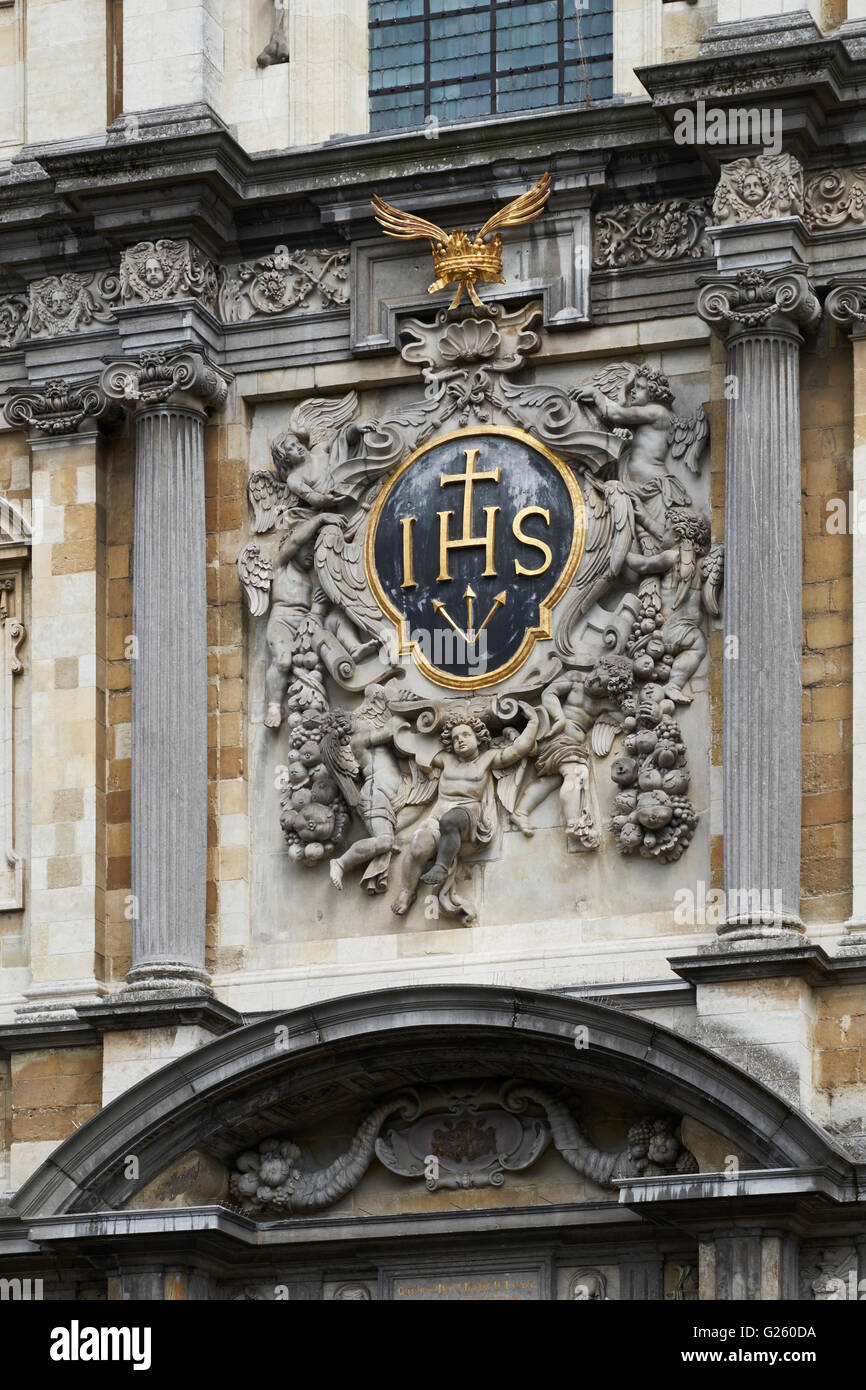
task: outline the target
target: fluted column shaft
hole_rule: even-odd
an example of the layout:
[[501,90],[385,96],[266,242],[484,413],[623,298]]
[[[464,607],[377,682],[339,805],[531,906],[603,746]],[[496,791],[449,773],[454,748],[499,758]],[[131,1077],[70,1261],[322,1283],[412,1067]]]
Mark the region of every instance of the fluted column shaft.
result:
[[802,682],[802,598],[799,375],[799,334],[766,328],[730,334],[728,341],[728,373],[739,389],[728,403],[725,529],[727,562],[723,621],[725,634],[737,639],[723,670],[723,773],[726,916],[728,926],[799,921]]
[[740,272],[730,280],[708,279],[698,297],[698,312],[727,336],[728,392],[726,471],[723,715],[723,789],[725,920],[719,932],[734,937],[772,936],[801,925],[799,916],[801,815],[802,621],[801,481],[798,323],[810,328],[820,313],[802,266]]
[[188,405],[160,404],[140,408],[136,416],[136,446],[133,599],[134,659],[132,665],[132,881],[134,905],[132,967],[127,980],[133,985],[157,987],[205,980],[206,808],[207,803],[206,680],[206,601],[203,412]]

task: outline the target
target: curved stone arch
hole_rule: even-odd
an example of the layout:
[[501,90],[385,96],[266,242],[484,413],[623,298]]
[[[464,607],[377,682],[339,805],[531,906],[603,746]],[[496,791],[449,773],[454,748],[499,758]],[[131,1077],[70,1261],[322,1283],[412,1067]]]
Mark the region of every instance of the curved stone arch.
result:
[[[410,1070],[409,1084],[479,1074],[486,1068],[562,1086],[603,1086],[638,1097],[643,1104],[692,1116],[753,1156],[756,1168],[817,1168],[849,1182],[854,1170],[849,1158],[802,1114],[741,1069],[666,1028],[608,1006],[536,991],[452,985],[404,988],[340,997],[254,1021],[181,1057],[130,1088],[57,1148],[19,1191],[13,1205],[19,1217],[116,1209],[191,1147],[217,1141],[226,1155],[291,1125],[292,1111],[307,1121],[347,1103],[397,1090]],[[123,1177],[124,1159],[132,1153],[138,1158],[139,1176],[134,1183]]]

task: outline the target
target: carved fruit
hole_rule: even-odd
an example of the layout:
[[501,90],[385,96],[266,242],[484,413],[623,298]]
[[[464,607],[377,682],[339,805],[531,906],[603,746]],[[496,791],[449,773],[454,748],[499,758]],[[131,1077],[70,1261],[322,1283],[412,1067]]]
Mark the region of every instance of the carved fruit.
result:
[[653,638],[647,643],[646,650],[647,654],[651,656],[655,660],[664,655],[664,644],[659,638]]
[[619,756],[611,765],[611,776],[613,781],[619,785],[625,787],[632,785],[637,777],[638,767],[635,758]]
[[679,795],[687,790],[690,778],[690,774],[687,768],[675,768],[665,774],[662,783],[664,791],[671,796]]
[[623,726],[626,731],[629,732],[633,731],[637,725],[637,719],[633,716],[627,716],[623,722]]
[[663,768],[672,768],[676,761],[677,755],[677,751],[674,745],[668,742],[658,744],[658,748],[656,760],[659,766]]
[[627,753],[632,754],[637,752],[635,735],[629,733],[623,740],[623,745]]
[[635,658],[633,664],[634,674],[637,679],[647,679],[653,675],[655,671],[655,663],[653,658],[646,653],[642,653]]
[[645,634],[649,634],[655,631],[655,620],[648,618],[641,621],[640,627],[642,632]]
[[637,820],[646,828],[654,830],[664,827],[672,818],[673,810],[670,799],[663,791],[657,789],[650,791],[642,792],[638,797],[636,810]]
[[304,852],[304,859],[310,862],[316,862],[322,859],[324,855],[324,846],[320,843],[316,842],[312,842],[306,845]]
[[633,789],[621,791],[614,797],[614,805],[619,812],[629,813],[634,810],[637,798],[637,792]]
[[657,748],[658,739],[654,730],[643,729],[637,732],[635,736],[637,751],[642,754],[648,754],[653,752]]
[[626,848],[634,848],[641,844],[643,837],[641,827],[633,822],[630,822],[623,826],[619,839],[622,846]]
[[663,783],[663,777],[661,772],[654,767],[645,767],[641,769],[638,779],[638,783],[642,791],[649,791],[661,788]]

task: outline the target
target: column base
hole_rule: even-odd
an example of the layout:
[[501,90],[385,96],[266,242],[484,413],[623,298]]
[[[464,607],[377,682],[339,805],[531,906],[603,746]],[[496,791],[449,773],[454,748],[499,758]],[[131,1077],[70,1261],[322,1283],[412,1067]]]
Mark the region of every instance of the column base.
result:
[[146,999],[155,997],[180,996],[186,998],[192,995],[213,997],[209,974],[186,962],[166,960],[141,962],[132,968],[126,976],[126,983],[117,995],[118,999],[129,1000],[133,998]]
[[799,916],[789,915],[768,919],[760,914],[732,917],[716,929],[721,942],[729,943],[746,942],[765,940],[783,944],[798,944],[805,936],[805,926]]

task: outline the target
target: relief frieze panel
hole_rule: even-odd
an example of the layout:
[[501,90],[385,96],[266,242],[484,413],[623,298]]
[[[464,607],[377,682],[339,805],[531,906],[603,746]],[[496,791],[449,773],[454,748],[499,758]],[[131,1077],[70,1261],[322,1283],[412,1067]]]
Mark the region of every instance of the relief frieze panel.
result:
[[254,470],[247,484],[253,535],[237,558],[252,621],[263,625],[265,722],[272,743],[260,746],[279,787],[279,824],[293,865],[325,872],[335,890],[387,896],[394,918],[424,913],[474,927],[479,921],[478,873],[503,856],[508,831],[533,839],[539,811],[557,802],[565,852],[585,856],[607,851],[663,864],[680,858],[691,842],[699,814],[689,794],[692,774],[680,713],[692,703],[694,679],[706,663],[708,623],[718,615],[724,562],[692,490],[705,465],[708,428],[704,410],[678,411],[669,378],[644,364],[612,363],[575,385],[525,384],[516,378],[539,346],[540,304],[510,312],[493,305],[457,318],[447,311],[403,323],[403,359],[421,369],[422,393],[367,419],[356,394],[301,400],[270,444],[273,468]]

